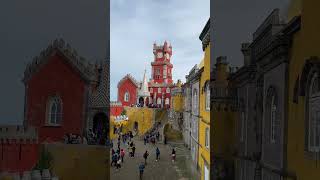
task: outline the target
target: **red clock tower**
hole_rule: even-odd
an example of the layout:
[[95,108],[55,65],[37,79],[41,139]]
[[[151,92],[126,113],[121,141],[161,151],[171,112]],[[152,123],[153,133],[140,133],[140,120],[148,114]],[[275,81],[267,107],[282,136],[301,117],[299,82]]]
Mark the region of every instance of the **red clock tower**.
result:
[[165,41],[163,45],[158,46],[154,42],[153,48],[154,60],[151,64],[152,68],[152,72],[151,79],[149,83],[149,91],[150,93],[149,104],[153,104],[159,107],[163,107],[168,108],[170,107],[170,98],[171,88],[173,87],[172,72],[173,65],[170,62],[172,54],[172,46],[170,45]]

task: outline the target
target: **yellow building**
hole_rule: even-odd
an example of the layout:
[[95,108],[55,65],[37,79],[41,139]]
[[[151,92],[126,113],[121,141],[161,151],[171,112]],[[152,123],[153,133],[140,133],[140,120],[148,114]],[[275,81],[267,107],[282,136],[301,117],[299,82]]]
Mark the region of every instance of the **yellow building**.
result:
[[123,130],[122,132],[134,131],[135,127],[138,130],[138,132],[137,130],[138,135],[142,135],[152,128],[155,122],[155,109],[148,108],[132,107],[123,107],[126,111],[126,115],[129,119],[127,120],[116,121],[114,116],[110,116],[110,138],[113,139],[117,137],[118,136],[113,133],[113,129],[115,126],[118,127],[123,126]]
[[182,113],[183,111],[183,103],[182,88],[182,84],[180,80],[179,79],[175,87],[175,88],[172,89],[171,96],[171,105],[172,103],[171,109],[175,112],[177,112]]
[[199,127],[198,134],[199,132],[199,142],[198,161],[198,165],[200,172],[201,176],[201,180],[210,180],[210,47],[211,49],[210,40],[210,19],[209,19],[200,36],[200,39],[202,42],[204,54],[204,58],[200,64],[200,68],[204,68],[200,78],[200,95],[199,106],[200,110]]
[[292,40],[289,57],[291,57],[289,61],[288,105],[287,144],[287,168],[290,175],[289,179],[309,180],[314,179],[320,179],[319,162],[320,158],[319,154],[320,146],[320,135],[319,130],[320,124],[318,115],[320,111],[319,107],[320,103],[319,95],[320,91],[319,85],[320,75],[319,64],[320,66],[320,48],[319,44],[320,40],[320,21],[318,20],[319,14],[320,1],[310,0],[292,1],[292,4],[289,13],[289,24],[286,32]]

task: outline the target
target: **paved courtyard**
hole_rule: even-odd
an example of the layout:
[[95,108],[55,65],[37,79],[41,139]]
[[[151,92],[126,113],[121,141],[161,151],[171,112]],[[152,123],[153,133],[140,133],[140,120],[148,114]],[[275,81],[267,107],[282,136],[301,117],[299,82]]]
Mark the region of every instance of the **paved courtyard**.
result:
[[[143,177],[144,180],[168,180],[166,179],[175,180],[193,180],[198,179],[194,174],[194,170],[191,166],[189,151],[180,143],[169,143],[167,146],[162,143],[156,143],[156,145],[148,144],[144,146],[143,141],[134,138],[134,142],[136,146],[136,153],[134,158],[128,157],[127,146],[122,143],[120,147],[125,149],[126,154],[120,170],[116,170],[116,167],[111,167],[110,171],[111,180],[119,179],[120,180],[139,180],[139,169],[138,167],[141,162],[144,162],[143,153],[148,149],[149,155]],[[176,162],[173,163],[171,160],[171,152],[173,145],[176,149]],[[160,156],[160,160],[157,162],[155,161],[156,157],[156,146],[159,147],[161,153]]]

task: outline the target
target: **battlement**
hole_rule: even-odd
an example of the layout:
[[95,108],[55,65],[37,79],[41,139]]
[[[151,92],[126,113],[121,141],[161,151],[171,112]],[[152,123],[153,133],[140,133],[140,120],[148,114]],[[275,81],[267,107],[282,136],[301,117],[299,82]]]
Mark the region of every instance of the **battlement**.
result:
[[117,101],[111,101],[110,103],[110,107],[121,107],[122,105],[122,103]]
[[16,125],[18,126],[0,126],[0,140],[14,140],[18,141],[23,140],[36,140],[38,139],[37,130],[33,127],[27,127]]
[[72,65],[75,68],[81,72],[81,76],[86,79],[91,81],[94,80],[95,76],[95,67],[92,63],[88,61],[83,57],[78,55],[78,52],[62,39],[57,39],[52,42],[51,42],[47,48],[41,51],[40,55],[33,58],[32,62],[27,64],[24,74],[23,81],[25,83],[30,79],[33,74],[38,71],[39,67],[46,63],[49,59],[48,57],[55,51],[57,51],[63,54]]
[[165,41],[163,45],[157,45],[156,41],[155,43],[154,41],[153,48],[154,53],[158,50],[160,50],[167,51],[171,53],[172,51],[172,46],[169,42]]

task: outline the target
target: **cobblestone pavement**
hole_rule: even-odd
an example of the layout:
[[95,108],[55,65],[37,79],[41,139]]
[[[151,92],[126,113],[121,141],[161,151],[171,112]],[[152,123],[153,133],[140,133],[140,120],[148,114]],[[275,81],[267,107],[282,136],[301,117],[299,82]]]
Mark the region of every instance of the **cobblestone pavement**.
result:
[[[144,162],[143,153],[148,149],[149,155],[143,177],[143,180],[198,180],[191,169],[193,168],[189,166],[190,162],[190,154],[188,150],[180,143],[165,145],[161,143],[158,143],[155,145],[150,144],[144,145],[142,141],[135,138],[134,142],[136,146],[136,153],[134,158],[128,157],[127,146],[121,143],[121,148],[124,148],[126,154],[124,159],[124,163],[121,164],[122,168],[117,171],[115,167],[111,167],[110,172],[111,180],[139,180],[139,169],[138,167],[141,162]],[[176,162],[173,163],[171,160],[171,153],[172,147],[176,147]],[[155,150],[157,145],[160,150],[160,160],[157,162],[155,161],[156,157]]]

